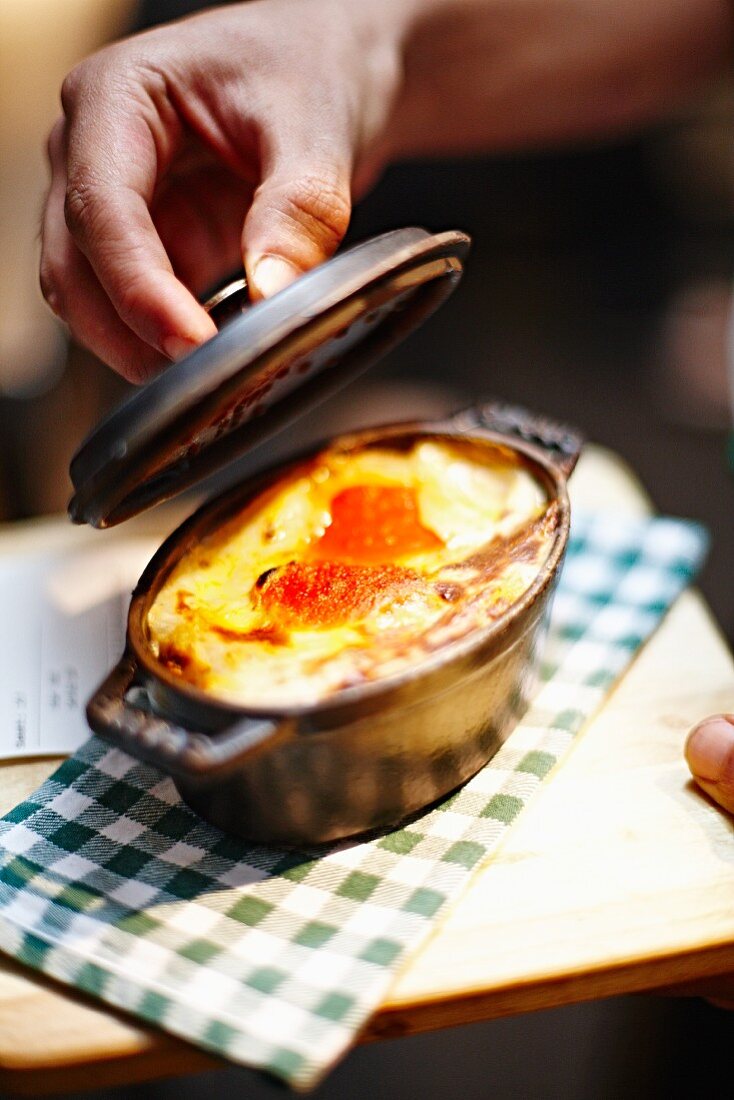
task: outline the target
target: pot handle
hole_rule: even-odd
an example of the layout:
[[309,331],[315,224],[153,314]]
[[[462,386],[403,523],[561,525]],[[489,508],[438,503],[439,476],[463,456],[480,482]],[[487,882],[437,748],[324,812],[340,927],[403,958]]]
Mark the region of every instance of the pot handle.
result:
[[574,428],[517,406],[498,401],[491,401],[479,406],[472,406],[454,415],[449,422],[454,430],[469,432],[480,429],[528,442],[544,450],[552,463],[567,477],[573,472],[585,439],[581,432]]
[[216,773],[286,734],[288,723],[267,718],[235,720],[232,725],[214,734],[196,732],[177,725],[153,712],[145,687],[136,682],[137,664],[133,655],[127,651],[89,701],[86,711],[88,722],[94,733],[137,758],[160,768],[174,777],[205,776]]

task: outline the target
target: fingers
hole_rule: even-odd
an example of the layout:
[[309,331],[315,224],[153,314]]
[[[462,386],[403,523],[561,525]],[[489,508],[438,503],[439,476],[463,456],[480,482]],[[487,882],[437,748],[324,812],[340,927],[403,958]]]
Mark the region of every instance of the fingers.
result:
[[63,126],[61,121],[54,127],[49,142],[49,157],[52,167],[52,180],[43,217],[40,280],[44,296],[55,313],[68,324],[75,338],[130,381],[142,382],[166,362],[161,355],[133,333],[117,314],[85,256],[76,247],[66,227],[63,215],[66,181],[62,152]]
[[63,96],[67,125],[65,220],[76,246],[84,253],[122,321],[142,340],[170,357],[176,357],[188,344],[192,348],[215,333],[213,322],[175,275],[148,210],[158,181],[166,169],[179,141],[180,129],[175,113],[151,94],[139,72],[134,91],[114,68],[104,70],[96,82],[97,101],[94,112],[89,110],[88,92],[95,83],[96,71],[66,82]]
[[[148,209],[160,176],[165,172],[180,139],[180,127],[173,110],[149,93],[139,72],[133,89],[100,54],[68,77],[62,92],[66,121],[55,128],[49,143],[52,183],[44,221],[42,284],[50,305],[68,321],[74,335],[129,378],[147,374],[151,360],[151,349],[176,359],[216,333],[216,327],[187,288],[177,279]],[[140,366],[130,362],[129,356],[136,351],[143,357]]]
[[[382,36],[363,33],[345,7],[335,2],[326,6],[333,23],[327,45],[307,11],[288,5],[237,5],[114,45],[82,63],[65,82],[62,95],[65,117],[52,142],[52,185],[44,223],[42,285],[51,306],[69,322],[73,334],[130,379],[147,375],[158,353],[176,359],[216,333],[215,325],[195,299],[243,256],[254,298],[269,296],[337,250],[350,221],[353,162],[384,121],[392,85],[372,56],[386,51]],[[272,22],[278,10],[293,17],[285,35],[273,36]],[[192,151],[207,154],[211,163],[187,161]],[[366,105],[382,104],[374,119]],[[391,59],[397,48],[388,32]],[[253,196],[251,181],[260,181]]]
[[701,788],[725,809],[734,814],[734,715],[723,714],[709,717],[698,724],[690,731],[685,748],[685,754],[688,765],[695,780]]
[[242,247],[250,287],[254,297],[268,297],[285,287],[299,275],[332,255],[346,233],[351,213],[350,181],[354,143],[341,124],[325,121],[321,126],[329,135],[328,150],[319,150],[319,122],[313,113],[306,113],[263,136],[265,151],[262,182],[256,191],[243,228]]

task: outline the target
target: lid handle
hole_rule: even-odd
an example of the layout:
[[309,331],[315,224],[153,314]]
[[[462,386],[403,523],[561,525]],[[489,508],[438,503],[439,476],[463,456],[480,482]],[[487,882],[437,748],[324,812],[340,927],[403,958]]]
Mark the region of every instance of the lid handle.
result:
[[584,443],[584,436],[578,429],[515,405],[496,400],[492,400],[479,406],[473,406],[458,413],[450,419],[453,429],[469,432],[475,429],[482,429],[530,443],[544,450],[552,463],[568,478],[575,467]]
[[212,734],[194,732],[177,725],[153,712],[145,687],[136,684],[137,664],[133,655],[127,651],[87,704],[87,719],[93,732],[132,755],[156,766],[174,777],[204,776],[213,774],[288,733],[288,723],[266,718],[236,718],[231,726]]

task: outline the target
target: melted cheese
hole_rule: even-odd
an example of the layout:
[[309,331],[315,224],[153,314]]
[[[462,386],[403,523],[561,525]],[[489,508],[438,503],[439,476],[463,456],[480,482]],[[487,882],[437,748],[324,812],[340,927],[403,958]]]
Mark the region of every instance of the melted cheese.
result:
[[170,672],[217,697],[243,706],[274,707],[315,703],[346,687],[390,676],[425,659],[428,654],[499,617],[529,588],[550,551],[557,516],[542,487],[525,468],[499,450],[475,451],[458,444],[426,439],[406,451],[381,446],[352,451],[327,450],[261,494],[242,511],[184,555],[160,588],[148,613],[147,628],[151,651]]

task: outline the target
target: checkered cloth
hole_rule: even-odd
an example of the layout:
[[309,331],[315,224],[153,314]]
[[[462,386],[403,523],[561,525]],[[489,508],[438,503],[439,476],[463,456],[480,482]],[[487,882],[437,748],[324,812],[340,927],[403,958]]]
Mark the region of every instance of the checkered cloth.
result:
[[205,824],[181,803],[170,779],[92,738],[33,795],[0,823],[0,947],[18,960],[229,1059],[271,1071],[299,1089],[311,1088],[349,1047],[362,1024],[379,1005],[403,957],[422,942],[439,915],[497,843],[700,564],[706,538],[696,525],[667,519],[633,520],[597,516],[577,518],[554,608],[541,688],[526,718],[494,760],[460,790],[424,816],[387,835],[322,851],[287,852],[245,844]]

